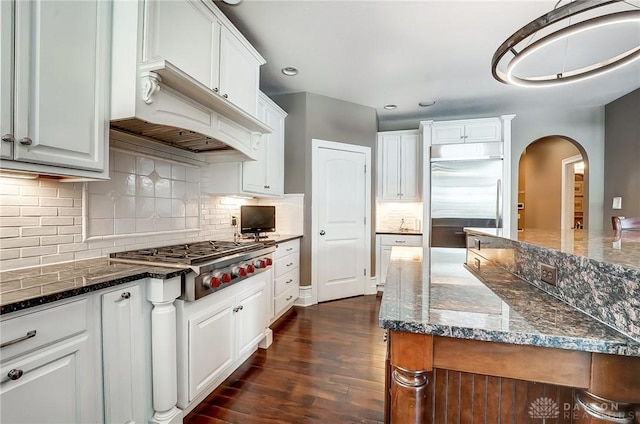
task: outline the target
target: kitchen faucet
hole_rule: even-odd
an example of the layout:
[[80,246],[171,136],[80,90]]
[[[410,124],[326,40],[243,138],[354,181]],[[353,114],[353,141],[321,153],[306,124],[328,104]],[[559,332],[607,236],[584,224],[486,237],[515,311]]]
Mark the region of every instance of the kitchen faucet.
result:
[[405,231],[408,229],[403,228],[405,223],[405,219],[403,218],[402,217],[401,221],[398,231],[403,232],[401,231]]

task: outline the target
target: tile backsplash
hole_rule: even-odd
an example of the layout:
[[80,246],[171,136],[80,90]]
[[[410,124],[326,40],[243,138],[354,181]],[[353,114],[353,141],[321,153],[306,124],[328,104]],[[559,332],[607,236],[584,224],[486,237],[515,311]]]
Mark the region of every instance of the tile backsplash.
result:
[[405,229],[411,230],[419,232],[422,231],[422,202],[377,202],[376,207],[376,231],[380,232],[391,231],[398,231],[401,225]]
[[200,194],[200,169],[196,164],[175,162],[171,158],[113,149],[111,155],[112,180],[103,182],[71,183],[48,178],[29,179],[0,178],[0,271],[104,256],[116,251],[149,247],[208,239],[232,239],[231,216],[239,216],[240,204],[256,203],[256,200],[241,200]]

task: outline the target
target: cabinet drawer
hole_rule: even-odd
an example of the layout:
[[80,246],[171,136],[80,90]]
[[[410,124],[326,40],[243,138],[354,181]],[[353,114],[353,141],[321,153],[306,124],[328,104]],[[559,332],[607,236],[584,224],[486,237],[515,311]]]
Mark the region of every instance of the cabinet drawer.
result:
[[299,270],[296,268],[280,276],[274,278],[274,296],[278,296],[285,291],[290,287],[294,285],[299,285]]
[[283,257],[279,259],[276,259],[274,267],[274,276],[279,277],[290,271],[299,268],[299,254],[291,254]]
[[299,252],[300,248],[300,243],[298,238],[294,240],[289,241],[282,243],[278,243],[274,256],[276,260],[281,258],[287,255]]
[[422,246],[422,235],[380,235],[380,244],[384,246],[411,246],[418,247]]
[[274,307],[275,315],[278,315],[293,304],[299,295],[299,285],[295,284],[284,292],[275,298],[274,303]]
[[[2,359],[6,360],[10,358],[83,332],[87,330],[88,298],[41,310],[37,312],[26,314],[0,322],[0,336],[1,344],[9,343],[18,340],[17,342],[6,346],[1,349]],[[34,330],[36,335],[31,335]]]

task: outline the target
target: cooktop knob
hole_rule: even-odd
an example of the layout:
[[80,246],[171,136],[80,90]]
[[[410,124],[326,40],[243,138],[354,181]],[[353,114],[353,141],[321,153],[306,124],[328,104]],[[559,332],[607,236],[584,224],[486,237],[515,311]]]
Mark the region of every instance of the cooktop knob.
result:
[[230,283],[232,278],[232,277],[231,273],[224,272],[221,277],[221,281],[224,283]]
[[266,266],[266,261],[262,259],[258,259],[253,262],[253,263],[255,267],[260,269],[261,268],[265,268]]
[[216,288],[220,286],[221,282],[219,273],[212,273],[212,274],[205,276],[203,280],[203,286],[207,288]]
[[255,272],[255,268],[253,264],[247,264],[246,268],[247,272],[247,273],[251,273]]
[[267,257],[266,260],[266,265],[269,266],[273,264],[272,258],[271,257]]
[[232,276],[239,277],[243,277],[247,275],[247,274],[246,270],[244,266],[234,266],[232,269]]

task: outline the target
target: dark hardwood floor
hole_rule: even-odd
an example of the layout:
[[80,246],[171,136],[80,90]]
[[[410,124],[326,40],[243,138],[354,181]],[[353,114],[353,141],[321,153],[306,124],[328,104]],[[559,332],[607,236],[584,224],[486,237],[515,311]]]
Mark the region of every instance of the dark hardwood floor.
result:
[[374,295],[358,297],[323,303],[306,308],[296,307],[273,326],[274,342],[268,350],[260,349],[184,419],[186,424],[234,423],[377,423],[383,421],[384,365],[386,345],[383,341],[383,331],[378,325],[379,298]]

